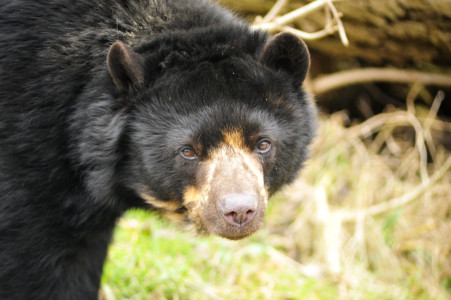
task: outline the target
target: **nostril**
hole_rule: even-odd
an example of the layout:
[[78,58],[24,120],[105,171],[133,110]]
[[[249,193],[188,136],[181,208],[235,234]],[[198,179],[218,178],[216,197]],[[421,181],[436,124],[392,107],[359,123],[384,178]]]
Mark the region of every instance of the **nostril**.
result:
[[236,212],[232,211],[232,212],[225,214],[224,215],[228,218],[232,219],[232,220],[237,218],[237,214],[238,215]]
[[234,212],[232,212],[225,214],[224,215],[225,219],[226,217],[226,221],[230,223],[231,224],[232,224],[236,223],[238,219],[238,215],[237,213],[233,211]]

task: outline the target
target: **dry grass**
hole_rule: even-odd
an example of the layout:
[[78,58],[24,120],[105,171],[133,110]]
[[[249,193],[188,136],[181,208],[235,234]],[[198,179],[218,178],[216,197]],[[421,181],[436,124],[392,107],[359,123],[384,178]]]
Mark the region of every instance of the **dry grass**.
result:
[[[436,84],[440,86],[450,86],[449,76],[423,74],[417,71],[407,71],[387,69],[369,69],[343,72],[314,79],[309,86],[312,91],[320,94],[341,84],[348,85],[363,81],[384,81],[407,82],[413,84],[406,98],[407,109],[403,111],[388,108],[385,113],[377,115],[361,124],[346,128],[343,124],[348,122],[346,114],[342,113],[322,117],[320,131],[313,149],[313,155],[301,178],[282,193],[285,202],[274,205],[268,228],[277,228],[272,231],[270,244],[275,245],[280,252],[304,264],[316,266],[314,274],[328,278],[339,285],[340,299],[418,299],[451,299],[451,155],[436,137],[451,136],[451,123],[437,119],[437,113],[445,95],[440,91],[435,98],[427,94],[423,84]],[[317,0],[284,15],[280,14],[289,1],[279,0],[265,17],[258,19],[255,25],[270,31],[279,30],[292,32],[305,39],[312,37],[286,25],[312,12],[311,8],[318,9],[324,6],[327,21],[324,30],[314,34],[313,40],[338,29],[343,44],[347,44],[345,30],[340,19],[341,15],[329,0]],[[419,96],[429,98],[429,108],[414,105]]]
[[348,128],[342,126],[346,113],[337,113],[331,116],[323,116],[319,135],[313,148],[313,155],[300,180],[284,191],[283,196],[289,200],[286,204],[275,206],[271,216],[272,227],[278,229],[271,236],[273,245],[304,264],[315,264],[323,275],[338,284],[341,299],[369,299],[368,290],[388,299],[449,299],[451,286],[451,157],[449,152],[437,142],[436,136],[451,132],[451,123],[438,120],[436,114],[444,95],[439,93],[430,109],[423,117],[413,103],[414,97],[408,101],[408,111],[395,110],[374,117],[361,124]]

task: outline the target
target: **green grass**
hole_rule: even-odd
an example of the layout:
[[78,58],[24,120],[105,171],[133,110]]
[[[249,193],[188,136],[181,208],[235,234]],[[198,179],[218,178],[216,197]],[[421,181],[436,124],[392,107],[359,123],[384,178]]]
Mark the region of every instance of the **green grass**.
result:
[[203,237],[184,232],[156,216],[146,212],[134,211],[128,213],[120,223],[115,233],[113,245],[110,249],[102,280],[102,286],[105,298],[110,299],[335,299],[338,292],[333,285],[324,285],[313,279],[305,278],[295,266],[283,262],[269,254],[272,249],[265,241],[265,230],[248,239],[240,241],[230,241],[217,237]]

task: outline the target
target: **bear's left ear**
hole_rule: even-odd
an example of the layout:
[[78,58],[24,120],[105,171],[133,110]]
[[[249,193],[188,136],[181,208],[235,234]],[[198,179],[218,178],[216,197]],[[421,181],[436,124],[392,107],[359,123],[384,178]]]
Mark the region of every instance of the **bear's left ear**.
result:
[[131,87],[138,87],[142,85],[144,81],[144,58],[139,54],[135,52],[123,43],[119,41],[117,41],[110,46],[107,57],[107,65],[109,73],[112,78],[114,83],[119,90],[124,91],[128,90]]
[[300,85],[304,80],[310,65],[310,57],[309,52],[304,42],[295,36],[289,33],[279,33],[266,43],[258,60],[263,64],[275,70],[281,70],[291,75],[296,85]]

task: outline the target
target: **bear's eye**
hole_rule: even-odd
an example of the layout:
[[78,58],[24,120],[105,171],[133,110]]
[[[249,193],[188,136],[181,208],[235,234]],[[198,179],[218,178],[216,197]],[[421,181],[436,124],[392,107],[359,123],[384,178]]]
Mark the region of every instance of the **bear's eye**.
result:
[[260,152],[258,153],[263,154],[269,152],[271,149],[271,142],[269,140],[265,139],[260,141],[259,141],[257,145],[257,152]]
[[181,156],[186,159],[191,160],[193,160],[197,158],[197,155],[195,151],[192,147],[188,146],[186,147],[184,147],[180,152]]

